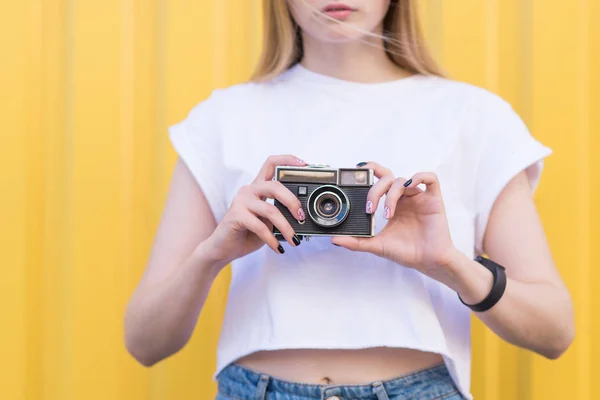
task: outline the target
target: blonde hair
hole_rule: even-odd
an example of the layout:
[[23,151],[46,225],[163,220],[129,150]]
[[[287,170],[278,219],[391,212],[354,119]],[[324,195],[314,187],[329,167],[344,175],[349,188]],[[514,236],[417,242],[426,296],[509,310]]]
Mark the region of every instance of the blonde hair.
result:
[[[428,50],[422,34],[418,18],[416,0],[391,0],[390,7],[384,19],[383,34],[381,38],[384,42],[386,53],[391,60],[401,68],[414,74],[444,76],[446,75],[435,61]],[[280,74],[301,60],[303,49],[300,29],[294,20],[290,11],[286,0],[263,0],[264,46],[257,66],[251,78],[254,81],[267,80]]]

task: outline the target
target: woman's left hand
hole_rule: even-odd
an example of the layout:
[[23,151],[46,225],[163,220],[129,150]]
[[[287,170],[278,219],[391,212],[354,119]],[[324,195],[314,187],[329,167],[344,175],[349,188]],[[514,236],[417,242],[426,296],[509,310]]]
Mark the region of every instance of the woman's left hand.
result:
[[[369,252],[385,258],[404,266],[413,268],[437,280],[442,280],[449,271],[444,271],[444,267],[449,266],[457,252],[451,239],[448,222],[437,176],[429,172],[418,173],[409,179],[393,176],[390,170],[370,161],[361,167],[373,169],[375,176],[380,179],[373,186],[368,194],[366,212],[371,213],[375,212],[382,197],[386,194],[384,216],[388,221],[385,227],[373,238],[333,237],[331,242],[351,250]],[[419,184],[425,184],[425,191],[418,188]]]

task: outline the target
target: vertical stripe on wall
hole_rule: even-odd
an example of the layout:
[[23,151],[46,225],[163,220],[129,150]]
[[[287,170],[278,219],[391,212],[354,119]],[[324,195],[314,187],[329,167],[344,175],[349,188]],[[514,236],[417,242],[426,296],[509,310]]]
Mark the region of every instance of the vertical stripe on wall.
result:
[[[1,137],[0,152],[0,248],[3,259],[0,286],[0,399],[29,400],[212,398],[216,390],[212,379],[217,341],[226,300],[229,270],[225,270],[216,281],[188,347],[150,370],[135,364],[123,345],[123,312],[130,295],[142,274],[159,220],[176,156],[168,142],[167,127],[180,120],[213,89],[246,80],[262,47],[260,1],[109,0],[100,3],[69,0],[24,0],[6,3],[0,18],[0,106]],[[515,107],[535,136],[555,151],[546,162],[542,182],[535,197],[558,267],[574,298],[577,332],[575,345],[558,361],[551,361],[503,342],[474,317],[472,388],[476,398],[495,399],[600,398],[600,382],[594,379],[600,372],[600,320],[594,316],[600,302],[593,289],[600,284],[599,260],[600,205],[600,113],[600,2],[589,0],[566,2],[555,0],[425,0],[419,3],[426,35],[435,54],[453,78],[473,83],[498,93]]]

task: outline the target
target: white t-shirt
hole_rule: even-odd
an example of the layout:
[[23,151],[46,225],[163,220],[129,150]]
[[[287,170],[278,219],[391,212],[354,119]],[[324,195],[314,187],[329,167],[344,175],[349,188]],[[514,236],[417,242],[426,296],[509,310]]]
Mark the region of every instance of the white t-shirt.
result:
[[[170,138],[175,149],[199,183],[218,222],[223,217],[240,186],[252,182],[267,156],[277,154],[293,154],[311,163],[324,163],[336,167],[353,167],[361,161],[376,161],[406,179],[418,172],[434,171],[439,177],[453,241],[456,247],[470,258],[481,252],[482,239],[493,203],[510,179],[525,169],[533,186],[537,186],[545,157],[552,152],[531,136],[526,126],[508,103],[486,90],[467,84],[437,77],[416,76],[392,82],[369,84],[354,83],[315,73],[298,64],[268,83],[245,83],[213,91],[209,98],[199,103],[184,120],[170,128]],[[332,245],[329,238],[313,238],[294,249],[283,241],[286,251],[283,256],[266,247],[232,263],[232,278],[218,350],[216,377],[223,368],[240,357],[259,350],[295,348],[353,349],[377,346],[413,348],[442,354],[453,379],[464,396],[470,399],[470,311],[448,287],[415,271],[367,253],[356,253]],[[381,201],[376,214],[376,233],[385,225]]]

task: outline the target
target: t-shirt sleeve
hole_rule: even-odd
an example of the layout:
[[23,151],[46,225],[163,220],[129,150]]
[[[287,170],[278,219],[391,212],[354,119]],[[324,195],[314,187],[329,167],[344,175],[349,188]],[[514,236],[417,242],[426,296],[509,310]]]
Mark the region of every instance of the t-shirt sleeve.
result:
[[224,168],[223,155],[217,117],[216,93],[214,91],[208,98],[195,106],[183,120],[169,127],[168,131],[170,140],[178,156],[186,165],[199,185],[210,206],[212,212],[217,222],[221,221],[227,210],[227,205],[222,181]]
[[510,104],[499,98],[493,97],[491,102],[483,102],[485,109],[482,113],[480,123],[481,129],[477,134],[483,135],[480,150],[477,172],[475,202],[476,209],[475,222],[475,250],[477,254],[483,253],[483,242],[491,210],[496,200],[509,181],[521,172],[525,171],[532,189],[536,191],[542,174],[544,159],[552,153],[551,149],[545,146],[532,136],[526,125]]

